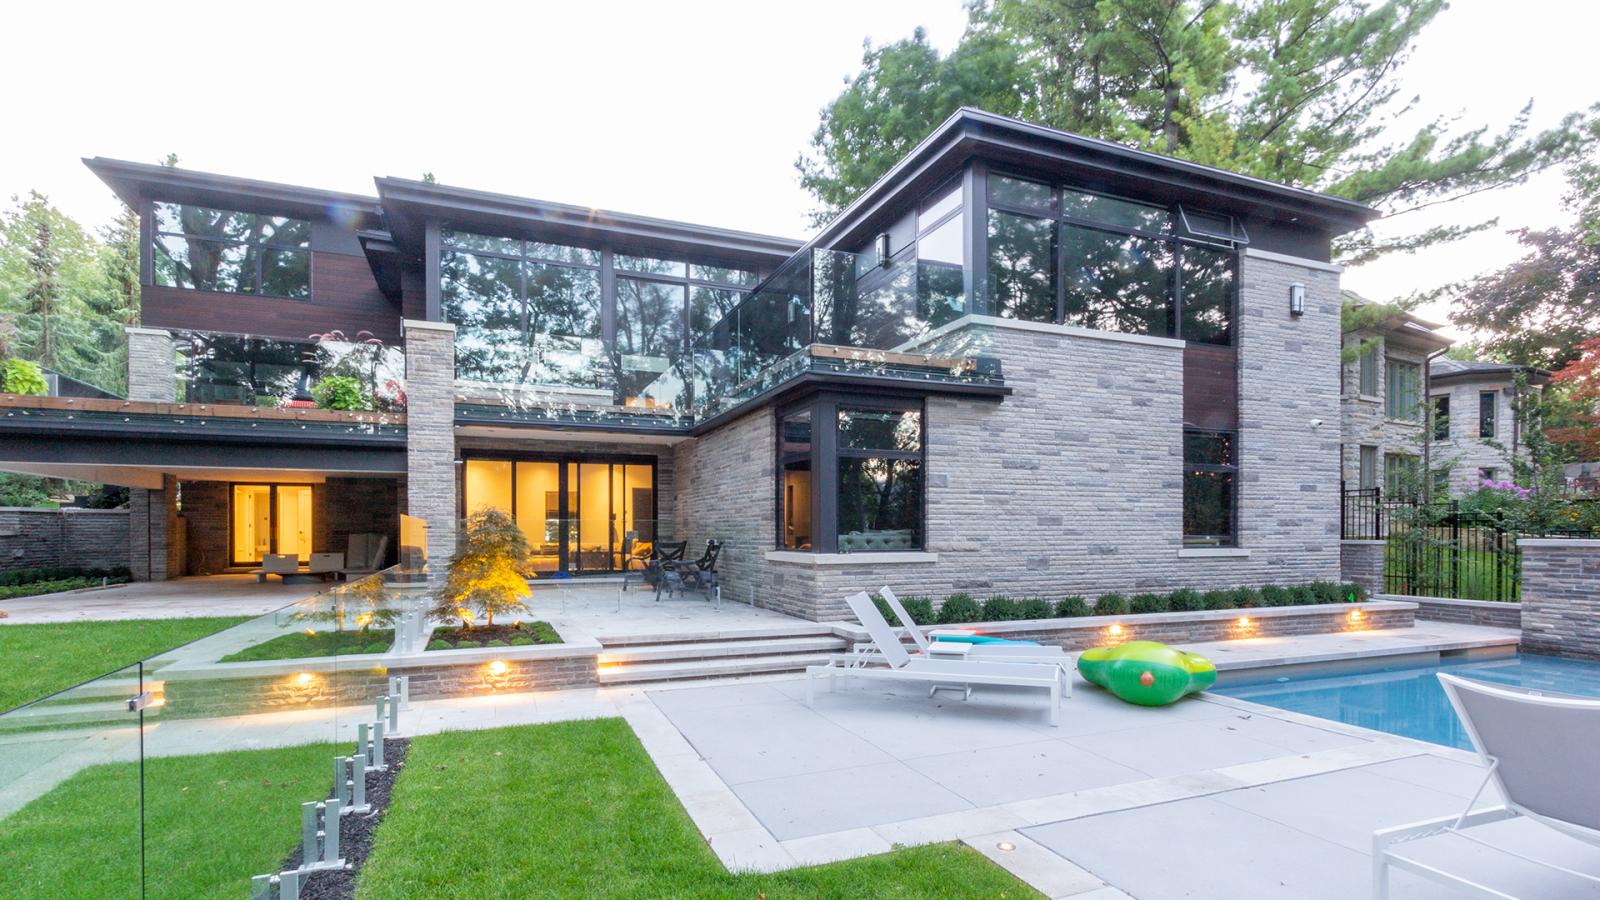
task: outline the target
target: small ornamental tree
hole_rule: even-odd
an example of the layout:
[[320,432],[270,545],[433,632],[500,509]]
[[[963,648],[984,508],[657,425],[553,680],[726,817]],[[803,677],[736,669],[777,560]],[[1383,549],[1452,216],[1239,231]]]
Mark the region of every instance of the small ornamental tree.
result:
[[352,620],[358,633],[366,633],[373,625],[390,626],[400,616],[400,610],[389,605],[390,598],[381,575],[372,575],[353,582],[327,596],[327,603],[319,602],[321,598],[313,598],[311,608],[295,614],[294,618],[301,621],[332,622],[337,632],[344,632],[347,621]]
[[478,612],[483,616],[486,625],[493,626],[493,615],[527,610],[523,598],[529,593],[525,573],[531,549],[522,531],[504,510],[491,507],[468,516],[464,535],[456,554],[450,563],[444,587],[434,608],[434,615],[439,618],[459,618],[465,628]]

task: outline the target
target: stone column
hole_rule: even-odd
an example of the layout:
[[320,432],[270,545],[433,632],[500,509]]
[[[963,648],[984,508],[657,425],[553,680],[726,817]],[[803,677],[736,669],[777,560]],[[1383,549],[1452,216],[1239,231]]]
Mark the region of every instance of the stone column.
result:
[[428,558],[430,568],[440,570],[454,552],[458,511],[454,427],[454,324],[408,319],[404,321],[407,416],[407,458],[406,507],[409,515],[427,520]]
[[133,579],[143,581],[158,581],[184,575],[183,542],[178,533],[183,523],[177,514],[177,479],[171,475],[162,475],[162,489],[134,488],[130,490],[128,533],[130,571]]
[[1384,592],[1384,559],[1387,542],[1383,540],[1342,540],[1341,545],[1341,581],[1359,584],[1372,596]]
[[128,342],[127,398],[131,400],[162,402],[176,402],[175,344],[170,332],[160,329],[129,326],[125,328]]
[[1521,557],[1522,631],[1521,646],[1527,650],[1581,658],[1600,659],[1600,539],[1527,539],[1518,541]]

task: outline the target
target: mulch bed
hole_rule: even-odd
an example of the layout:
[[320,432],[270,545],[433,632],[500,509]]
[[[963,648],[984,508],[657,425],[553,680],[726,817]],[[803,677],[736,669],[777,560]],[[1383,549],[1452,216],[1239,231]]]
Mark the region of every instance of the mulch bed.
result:
[[[357,875],[371,852],[376,832],[391,801],[393,787],[403,769],[410,742],[409,738],[387,738],[384,745],[387,770],[367,773],[366,798],[371,809],[368,813],[343,816],[340,825],[340,852],[347,863],[344,869],[315,871],[302,882],[300,896],[304,900],[354,900]],[[303,848],[297,847],[282,866],[284,871],[298,867],[302,860]]]
[[490,641],[499,641],[508,646],[525,646],[531,644],[562,643],[561,638],[548,623],[541,621],[512,624],[476,625],[465,628],[453,627],[438,627],[430,635],[428,649],[443,649],[432,646],[436,642],[448,643],[452,649],[459,648],[462,642],[468,642],[466,646],[488,646]]

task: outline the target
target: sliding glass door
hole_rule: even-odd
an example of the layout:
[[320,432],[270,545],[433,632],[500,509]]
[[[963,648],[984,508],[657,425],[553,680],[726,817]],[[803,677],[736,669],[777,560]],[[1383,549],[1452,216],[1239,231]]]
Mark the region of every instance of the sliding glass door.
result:
[[595,459],[525,460],[474,457],[464,461],[463,508],[467,515],[494,506],[510,512],[532,547],[532,570],[542,574],[561,572],[588,574],[621,571],[624,567],[624,544],[628,532],[636,532],[636,542],[647,546],[655,540],[654,465],[647,459]]
[[234,484],[231,491],[230,548],[232,565],[248,565],[260,563],[265,555],[270,553],[294,555],[302,562],[308,562],[313,549],[313,487],[308,485]]

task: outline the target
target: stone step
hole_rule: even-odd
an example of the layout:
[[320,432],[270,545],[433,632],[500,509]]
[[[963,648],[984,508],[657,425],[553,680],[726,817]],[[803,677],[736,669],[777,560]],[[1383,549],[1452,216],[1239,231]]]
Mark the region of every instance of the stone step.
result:
[[747,626],[689,631],[626,633],[599,635],[595,638],[608,650],[619,647],[668,644],[701,643],[763,639],[829,636],[833,634],[831,625],[797,621],[792,623],[778,623],[770,625]]
[[598,675],[600,684],[613,684],[692,679],[725,678],[760,673],[798,672],[807,666],[828,662],[829,653],[792,653],[782,655],[688,660],[611,666],[602,668]]
[[788,637],[630,645],[622,646],[607,645],[599,658],[601,664],[622,663],[629,664],[678,660],[711,659],[735,657],[771,656],[789,653],[814,653],[843,652],[848,644],[842,639],[828,634],[810,637]]

